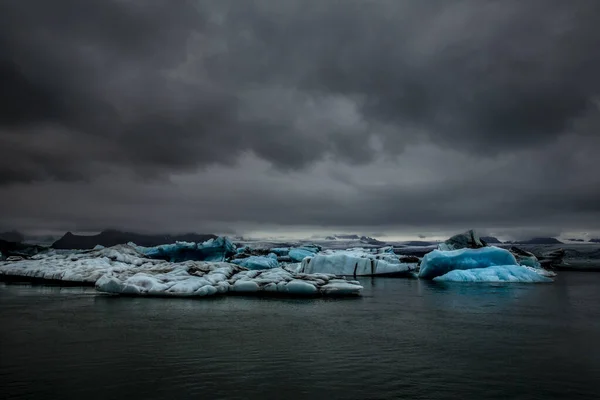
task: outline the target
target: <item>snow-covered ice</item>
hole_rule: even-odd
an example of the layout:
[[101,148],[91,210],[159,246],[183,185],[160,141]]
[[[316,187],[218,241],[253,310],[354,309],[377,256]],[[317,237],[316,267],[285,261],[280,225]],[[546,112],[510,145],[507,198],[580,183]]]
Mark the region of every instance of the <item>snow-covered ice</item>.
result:
[[491,266],[514,265],[518,265],[514,256],[507,250],[492,246],[475,249],[463,248],[463,249],[447,251],[435,250],[425,255],[422,260],[420,267],[419,277],[423,279],[431,279],[445,274],[453,270],[464,270],[480,268],[486,268]]
[[[278,267],[266,270],[249,270],[242,266],[225,262],[186,261],[178,263],[146,258],[133,247],[126,245],[119,245],[114,247],[83,251],[67,254],[50,253],[37,255],[28,260],[0,262],[0,275],[87,284],[95,284],[98,291],[117,294],[161,296],[209,296],[219,293],[243,293],[274,292],[292,295],[359,295],[363,287],[358,282],[341,280],[332,275],[322,274],[302,274],[289,269]],[[264,257],[277,264],[276,255]]]
[[329,275],[318,274],[314,275],[298,274],[283,268],[276,268],[268,270],[239,270],[239,266],[226,263],[204,263],[204,265],[194,268],[176,267],[169,271],[158,273],[128,273],[116,274],[112,273],[102,276],[96,283],[97,290],[109,293],[132,295],[163,296],[208,296],[220,293],[253,294],[281,294],[298,296],[337,295],[359,295],[363,287],[358,282],[341,280]]
[[336,278],[333,274],[313,274],[297,273],[291,270],[284,268],[274,268],[274,269],[259,271],[243,271],[235,275],[229,281],[231,285],[231,291],[238,293],[254,293],[258,292],[273,293],[293,295],[356,295],[360,294],[362,287],[359,282]]
[[219,293],[226,293],[229,289],[228,279],[242,270],[237,265],[221,262],[196,262],[185,265],[172,265],[161,271],[136,272],[128,271],[117,273],[113,272],[106,274],[99,278],[95,285],[98,291],[109,293],[133,295],[168,296],[197,296],[201,297],[213,295]]
[[433,281],[469,282],[511,282],[534,283],[552,282],[553,280],[536,272],[535,268],[521,266],[519,265],[499,265],[489,267],[463,270],[455,269],[443,275],[435,277]]
[[325,250],[311,257],[303,258],[299,272],[307,273],[325,273],[334,274],[340,276],[361,276],[384,275],[408,275],[417,269],[417,263],[402,263],[399,256],[391,252],[385,250],[378,253],[374,253],[360,248],[355,249],[341,250]]
[[78,283],[92,284],[101,276],[110,272],[118,272],[130,270],[151,270],[161,265],[162,261],[148,259],[131,247],[124,244],[112,247],[64,254],[55,252],[43,253],[34,256],[29,259],[15,262],[0,262],[0,275],[13,276]]

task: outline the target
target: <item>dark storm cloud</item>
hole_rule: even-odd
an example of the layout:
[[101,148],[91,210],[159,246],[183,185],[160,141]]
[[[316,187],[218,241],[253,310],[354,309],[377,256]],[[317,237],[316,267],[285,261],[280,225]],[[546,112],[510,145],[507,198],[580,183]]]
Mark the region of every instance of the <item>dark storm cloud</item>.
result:
[[[426,140],[475,152],[496,153],[508,148],[535,145],[567,132],[574,121],[589,111],[600,88],[600,37],[596,24],[600,4],[595,1],[515,1],[493,2],[467,1],[273,1],[88,1],[62,0],[52,1],[3,1],[0,11],[0,73],[5,84],[0,97],[2,130],[18,134],[26,144],[1,176],[3,182],[52,178],[95,177],[94,163],[120,165],[151,178],[214,163],[233,164],[242,152],[250,151],[284,169],[301,168],[328,155],[348,163],[370,163],[377,155],[371,141],[374,136],[383,144],[383,152],[399,155],[406,144]],[[68,135],[65,145],[73,154],[86,151],[85,140],[92,135],[105,142],[106,151],[76,160],[50,154],[41,159],[36,144],[41,135]]]
[[593,0],[476,1],[326,0],[185,1],[143,0],[12,0],[0,2],[0,198],[7,228],[45,226],[110,227],[185,230],[198,226],[223,227],[270,225],[385,229],[401,226],[461,229],[468,226],[500,228],[542,226],[549,232],[567,224],[595,229],[600,200],[597,156],[600,121],[600,30],[597,26],[600,2]]

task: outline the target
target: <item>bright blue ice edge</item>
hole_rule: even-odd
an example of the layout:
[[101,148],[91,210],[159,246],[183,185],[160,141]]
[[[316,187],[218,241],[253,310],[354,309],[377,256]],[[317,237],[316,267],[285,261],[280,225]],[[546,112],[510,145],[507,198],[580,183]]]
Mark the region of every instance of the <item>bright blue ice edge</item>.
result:
[[432,279],[444,275],[453,270],[467,270],[497,266],[518,265],[514,256],[507,250],[492,246],[478,249],[463,249],[447,251],[434,250],[423,257],[420,268],[419,278],[424,279]]
[[267,256],[251,256],[246,258],[233,260],[230,262],[249,269],[250,270],[259,270],[276,268],[280,265],[277,260],[277,254],[271,253]]
[[434,281],[467,282],[512,282],[537,283],[554,282],[550,278],[543,276],[528,268],[518,265],[502,265],[500,266],[492,266],[485,268],[480,268],[464,270],[454,270],[443,275],[433,278]]

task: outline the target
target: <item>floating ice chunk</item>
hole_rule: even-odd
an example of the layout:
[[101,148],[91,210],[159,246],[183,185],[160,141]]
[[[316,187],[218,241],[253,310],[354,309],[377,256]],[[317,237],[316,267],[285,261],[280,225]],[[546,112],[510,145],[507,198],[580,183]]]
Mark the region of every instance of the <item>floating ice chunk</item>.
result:
[[447,251],[456,250],[460,249],[467,248],[475,249],[485,247],[487,243],[482,242],[477,232],[473,230],[468,231],[460,234],[455,235],[448,239],[444,242],[438,245],[438,249],[442,251]]
[[270,251],[278,256],[287,256],[290,250],[290,248],[288,247],[284,247],[280,248],[271,248]]
[[241,259],[237,259],[230,261],[233,263],[242,266],[251,270],[255,270],[270,269],[275,268],[279,266],[276,255],[272,253],[267,256],[252,256],[245,258]]
[[223,261],[228,257],[236,253],[235,245],[226,237],[219,237],[215,239],[210,239],[202,243],[186,242],[179,242],[152,247],[144,247],[131,244],[135,249],[149,258],[164,260],[172,262],[195,261]]
[[425,255],[422,261],[420,268],[419,277],[423,279],[431,279],[445,274],[453,270],[464,270],[494,266],[507,265],[518,265],[514,256],[507,250],[492,246],[475,249],[470,249],[466,248],[457,250],[447,251],[435,250]]
[[536,256],[532,253],[519,248],[512,246],[509,251],[514,255],[517,262],[521,265],[527,266],[535,268],[541,268],[541,265],[538,260]]
[[346,282],[333,282],[335,283],[330,283],[323,286],[320,289],[323,294],[330,295],[356,295],[360,293],[360,289],[354,284]]
[[92,249],[95,250],[101,250],[105,248],[106,247],[101,245],[97,245]]
[[318,293],[318,290],[316,286],[312,284],[302,280],[295,279],[287,283],[286,287],[287,289],[287,293],[293,294],[304,295],[313,295]]
[[417,263],[402,263],[397,255],[387,251],[380,253],[373,253],[360,249],[351,249],[349,250],[327,250],[319,253],[312,257],[305,258],[302,262],[299,272],[306,273],[326,273],[344,276],[361,276],[384,275],[408,275],[417,268]]
[[250,251],[250,250],[249,246],[244,246],[236,249],[236,254],[241,254]]
[[96,283],[96,289],[102,292],[120,294],[159,296],[208,296],[226,292],[229,286],[224,279],[228,279],[241,270],[238,266],[226,263],[196,262],[189,262],[184,264],[176,264],[164,263],[161,269],[139,272],[132,275],[134,271],[112,272],[101,277]]
[[0,275],[15,277],[22,277],[30,279],[52,280],[76,283],[92,284],[103,275],[110,272],[117,272],[137,270],[148,270],[156,267],[161,261],[148,259],[131,247],[126,245],[119,245],[114,247],[95,250],[89,250],[77,252],[49,252],[45,254],[38,254],[32,259],[13,262],[0,262]]
[[[12,262],[0,262],[0,275],[17,276],[29,278],[75,282],[85,284],[94,284],[99,292],[143,296],[210,296],[220,293],[234,292],[249,293],[282,293],[301,296],[308,295],[336,295],[359,294],[363,287],[357,282],[335,280],[333,275],[323,274],[299,274],[292,270],[280,267],[264,270],[248,270],[238,265],[224,262],[211,262],[189,261],[177,263],[146,258],[132,247],[123,245],[97,250],[89,250],[66,254],[51,254],[32,260],[24,260]],[[331,283],[345,283],[347,290],[331,290]],[[265,258],[276,262],[276,254],[271,254]]]
[[289,251],[288,255],[293,262],[301,262],[305,257],[309,257],[314,255],[318,250],[316,248],[308,247],[300,247],[298,248],[294,248]]
[[362,288],[359,282],[336,279],[334,275],[328,274],[311,274],[295,273],[294,271],[284,268],[275,268],[273,269],[258,271],[243,271],[233,276],[229,281],[231,284],[231,290],[235,292],[248,293],[274,293],[298,296],[314,296],[318,295],[331,296],[360,295]]
[[532,267],[524,265],[522,265],[523,267],[532,271],[542,276],[551,278],[557,276],[556,272],[547,270],[541,267]]
[[491,267],[462,270],[456,269],[445,274],[434,278],[435,281],[468,282],[518,282],[529,283],[552,282],[552,279],[537,273],[534,268],[529,268],[518,265],[499,265]]
[[237,280],[230,289],[231,290],[235,292],[248,293],[254,293],[259,291],[260,289],[258,283],[252,280]]

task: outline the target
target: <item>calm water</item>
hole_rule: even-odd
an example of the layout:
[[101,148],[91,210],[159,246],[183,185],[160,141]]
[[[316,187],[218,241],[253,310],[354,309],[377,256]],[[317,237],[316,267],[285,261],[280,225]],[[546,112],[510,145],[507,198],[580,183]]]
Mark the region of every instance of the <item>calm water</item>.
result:
[[232,399],[451,399],[501,399],[600,398],[600,273],[562,273],[554,285],[433,284],[415,280],[389,279],[363,280],[365,291],[363,298],[340,300],[270,300],[234,297],[205,300],[116,298],[95,294],[92,289],[8,285],[0,284],[0,398],[47,399],[133,399],[227,398]]

